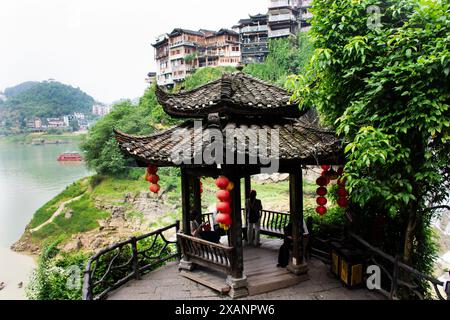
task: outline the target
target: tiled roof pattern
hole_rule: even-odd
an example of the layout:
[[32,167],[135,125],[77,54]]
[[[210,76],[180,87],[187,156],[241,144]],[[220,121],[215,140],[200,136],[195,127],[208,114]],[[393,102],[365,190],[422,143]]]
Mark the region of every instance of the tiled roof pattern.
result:
[[[341,142],[331,131],[320,128],[316,123],[311,123],[306,115],[300,119],[296,120],[283,120],[277,123],[260,122],[256,123],[232,121],[224,124],[221,129],[224,140],[228,129],[232,129],[233,136],[239,141],[245,141],[241,147],[235,145],[230,150],[237,154],[241,150],[245,150],[246,155],[271,155],[272,150],[269,139],[266,151],[248,147],[249,140],[245,138],[256,134],[258,129],[279,129],[279,153],[277,157],[280,160],[299,160],[304,164],[312,165],[316,164],[331,163],[337,164],[342,158]],[[177,130],[184,129],[194,138],[191,142],[191,150],[194,150],[194,140],[203,138],[194,135],[194,121],[188,121],[183,124],[157,134],[146,136],[133,136],[115,130],[117,140],[122,151],[127,154],[139,160],[161,166],[177,166],[172,156],[186,150],[186,145],[182,143],[181,138],[175,138],[174,134]],[[213,129],[203,122],[204,135]],[[204,143],[202,153],[206,146]]]
[[285,90],[240,72],[224,74],[221,79],[209,83],[205,85],[189,91],[170,94],[161,87],[157,88],[156,93],[159,101],[166,113],[172,116],[185,118],[204,117],[211,113],[218,113],[245,115],[257,116],[268,115],[277,115],[283,117],[298,117],[301,115],[296,104],[291,104],[289,93]]

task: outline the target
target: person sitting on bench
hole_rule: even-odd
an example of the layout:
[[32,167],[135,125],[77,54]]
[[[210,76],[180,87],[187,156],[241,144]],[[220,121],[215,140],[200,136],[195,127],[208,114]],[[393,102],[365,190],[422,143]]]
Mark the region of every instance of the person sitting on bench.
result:
[[211,230],[211,226],[208,227],[209,223],[205,222],[201,223],[197,222],[201,220],[201,216],[198,211],[192,209],[190,217],[191,219],[190,225],[191,223],[191,233],[193,237],[201,238],[202,239],[206,241],[216,243],[220,243],[220,235],[218,232]]
[[[293,241],[292,232],[292,222],[289,222],[284,229],[284,241],[282,245],[279,250],[278,262],[277,267],[279,267],[284,268],[288,266],[289,262],[289,254],[290,250],[292,250]],[[304,220],[303,221],[303,251],[306,249],[309,235],[308,229]]]

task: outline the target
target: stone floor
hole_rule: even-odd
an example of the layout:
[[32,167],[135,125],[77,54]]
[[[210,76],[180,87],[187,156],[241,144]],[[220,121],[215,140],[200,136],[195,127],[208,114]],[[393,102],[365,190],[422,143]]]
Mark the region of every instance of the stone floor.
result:
[[[187,300],[191,299],[198,300],[231,300],[228,296],[220,295],[214,291],[180,275],[176,263],[169,263],[169,264],[151,273],[146,275],[139,281],[133,280],[110,294],[108,300]],[[329,269],[325,264],[318,260],[313,259],[308,262],[310,280],[298,284],[287,288],[246,298],[246,299],[269,300],[379,300],[384,298],[380,295],[365,289],[350,290],[344,287],[334,276],[330,274]]]

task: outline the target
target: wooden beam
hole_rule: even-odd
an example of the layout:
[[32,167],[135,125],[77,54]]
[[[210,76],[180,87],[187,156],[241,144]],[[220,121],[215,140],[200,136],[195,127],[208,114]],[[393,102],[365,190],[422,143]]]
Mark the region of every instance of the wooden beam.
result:
[[241,201],[241,197],[240,178],[236,177],[229,178],[234,184],[234,188],[232,192],[232,225],[230,229],[230,240],[231,246],[235,248],[235,255],[232,268],[232,277],[236,279],[241,279],[243,276],[243,270],[244,266],[243,259],[242,231]]
[[289,194],[290,192],[290,216],[292,224],[293,250],[292,265],[301,265],[304,261],[302,249],[303,237],[302,231],[303,229],[303,190],[302,171],[300,166],[298,169],[290,173]]
[[189,177],[185,169],[181,168],[181,200],[182,200],[183,230],[184,234],[189,235],[191,235],[190,222],[190,199],[189,190],[190,188]]

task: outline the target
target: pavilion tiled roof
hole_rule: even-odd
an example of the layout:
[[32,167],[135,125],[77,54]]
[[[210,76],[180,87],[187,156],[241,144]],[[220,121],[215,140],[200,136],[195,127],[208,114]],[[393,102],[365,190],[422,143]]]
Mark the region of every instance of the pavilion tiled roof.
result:
[[253,116],[273,116],[297,118],[302,114],[299,111],[298,106],[290,102],[290,94],[285,90],[240,72],[227,73],[217,80],[192,90],[178,93],[170,93],[161,87],[157,87],[156,93],[160,104],[163,106],[165,112],[174,117],[188,118],[205,117],[212,113],[217,113],[230,115]]
[[[306,165],[328,164],[339,164],[342,159],[342,152],[340,140],[335,136],[334,132],[320,127],[312,112],[308,112],[298,119],[284,119],[274,122],[265,120],[255,121],[244,120],[240,121],[229,121],[218,127],[225,141],[227,136],[227,130],[232,130],[235,143],[228,147],[225,143],[224,154],[226,154],[227,150],[237,154],[244,151],[246,155],[275,157],[279,160],[297,160]],[[161,166],[179,166],[173,158],[173,154],[179,154],[186,149],[186,144],[182,144],[182,137],[175,134],[179,130],[185,130],[183,134],[190,134],[192,138],[190,142],[191,151],[195,149],[195,139],[203,139],[194,135],[194,121],[190,120],[180,125],[156,134],[145,136],[128,135],[115,129],[116,138],[122,151],[140,161]],[[266,151],[259,148],[249,148],[249,136],[254,135],[258,129],[278,129],[279,144],[278,153],[274,154],[269,140]],[[202,128],[204,135],[209,134],[209,130],[217,130],[216,125],[211,125],[203,121]],[[202,154],[208,144],[202,143]],[[191,159],[194,164],[194,153]],[[238,146],[238,142],[246,145]]]

